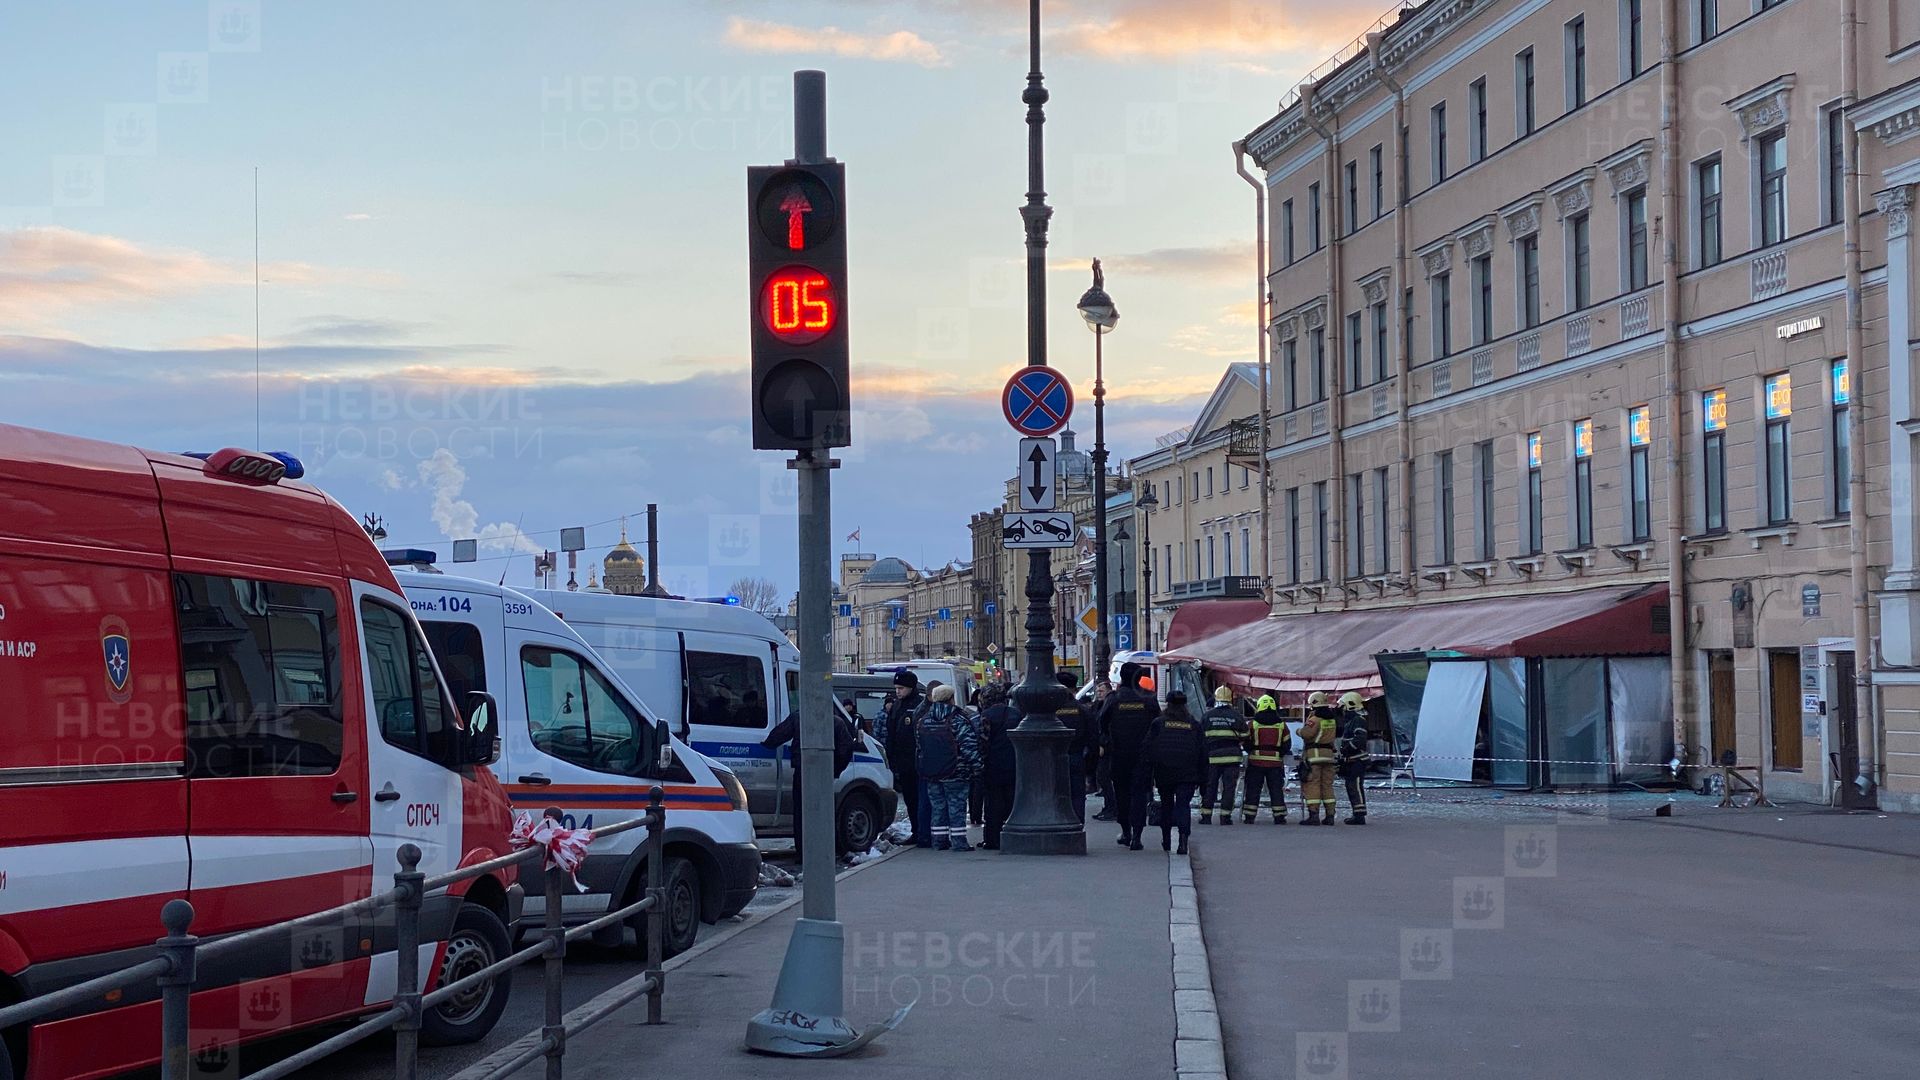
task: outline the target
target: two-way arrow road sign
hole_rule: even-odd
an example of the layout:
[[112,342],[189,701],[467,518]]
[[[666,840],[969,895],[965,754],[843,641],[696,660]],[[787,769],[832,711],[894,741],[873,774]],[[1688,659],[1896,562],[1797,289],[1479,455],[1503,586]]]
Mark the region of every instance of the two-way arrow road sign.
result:
[[1050,511],[1055,509],[1057,483],[1056,460],[1057,442],[1051,438],[1027,438],[1019,441],[1019,509],[1029,511]]

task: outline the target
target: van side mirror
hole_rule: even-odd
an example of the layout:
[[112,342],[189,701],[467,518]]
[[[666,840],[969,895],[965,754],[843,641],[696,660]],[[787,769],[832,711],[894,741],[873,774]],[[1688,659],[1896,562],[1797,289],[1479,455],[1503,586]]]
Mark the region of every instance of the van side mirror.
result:
[[497,727],[498,707],[492,694],[476,690],[467,692],[464,711],[466,726],[460,756],[460,765],[490,765],[498,759],[500,743]]

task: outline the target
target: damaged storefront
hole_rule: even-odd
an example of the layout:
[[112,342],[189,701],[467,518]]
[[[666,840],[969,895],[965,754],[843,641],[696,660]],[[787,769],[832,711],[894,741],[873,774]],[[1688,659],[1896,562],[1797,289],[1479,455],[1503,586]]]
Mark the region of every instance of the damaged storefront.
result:
[[1166,653],[1165,660],[1195,664],[1210,683],[1229,685],[1242,694],[1272,693],[1296,707],[1310,692],[1356,689],[1384,701],[1393,757],[1419,778],[1538,789],[1670,782],[1674,745],[1668,652],[1670,617],[1664,587],[1642,586],[1281,616],[1229,630]]

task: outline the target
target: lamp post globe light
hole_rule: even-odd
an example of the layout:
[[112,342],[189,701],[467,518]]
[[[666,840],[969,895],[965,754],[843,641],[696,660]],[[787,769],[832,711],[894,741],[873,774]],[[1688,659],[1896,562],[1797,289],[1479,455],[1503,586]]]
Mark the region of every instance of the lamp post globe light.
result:
[[1141,550],[1143,554],[1140,564],[1142,579],[1142,590],[1138,613],[1143,647],[1149,651],[1153,649],[1152,634],[1152,552],[1150,532],[1150,515],[1159,504],[1159,500],[1155,497],[1151,482],[1146,482],[1143,493],[1134,501],[1140,512],[1139,521],[1141,532]]
[[1111,658],[1110,637],[1110,611],[1106,530],[1107,472],[1107,451],[1104,440],[1104,402],[1103,337],[1116,326],[1119,314],[1113,300],[1104,288],[1104,276],[1099,259],[1092,262],[1093,283],[1080,299],[1076,307],[1095,337],[1095,379],[1093,392],[1095,411],[1095,438],[1091,458],[1094,476],[1095,554],[1095,579],[1094,600],[1098,627],[1095,633],[1093,664],[1087,670],[1094,672],[1106,672]]

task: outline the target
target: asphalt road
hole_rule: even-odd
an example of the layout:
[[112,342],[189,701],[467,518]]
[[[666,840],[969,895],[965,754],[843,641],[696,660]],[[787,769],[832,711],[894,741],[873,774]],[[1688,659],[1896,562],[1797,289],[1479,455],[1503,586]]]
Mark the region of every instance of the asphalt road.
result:
[[1559,815],[1523,800],[1452,799],[1443,792],[1411,804],[1376,797],[1372,824],[1362,827],[1243,826],[1196,828],[1195,874],[1231,1074],[1237,1080],[1388,1077],[1576,1078],[1660,1075],[1698,1078],[1909,1076],[1920,1057],[1920,820],[1810,810],[1721,810],[1687,798],[1661,819],[1646,796],[1581,804],[1585,812]]

